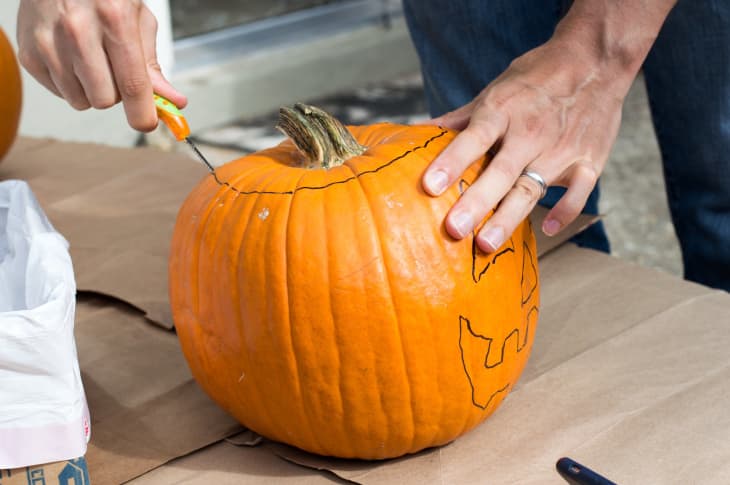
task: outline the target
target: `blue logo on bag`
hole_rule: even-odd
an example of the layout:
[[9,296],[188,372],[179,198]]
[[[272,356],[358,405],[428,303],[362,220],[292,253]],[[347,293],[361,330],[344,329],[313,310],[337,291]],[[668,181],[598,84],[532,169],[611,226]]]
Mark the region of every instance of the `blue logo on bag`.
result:
[[59,473],[58,478],[59,485],[90,485],[88,470],[85,458],[81,457],[74,460],[69,460],[67,464],[61,472]]
[[28,485],[46,485],[44,473],[44,468],[40,468],[32,469],[30,467],[26,467],[26,477]]

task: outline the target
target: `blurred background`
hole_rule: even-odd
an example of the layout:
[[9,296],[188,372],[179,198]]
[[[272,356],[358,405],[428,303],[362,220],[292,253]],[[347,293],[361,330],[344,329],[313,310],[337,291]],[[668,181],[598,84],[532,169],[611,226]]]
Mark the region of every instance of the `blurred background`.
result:
[[[159,21],[158,45],[159,57],[165,73],[191,101],[185,114],[202,149],[216,164],[273,144],[281,138],[273,128],[277,107],[297,101],[311,102],[333,112],[347,123],[360,124],[382,121],[410,123],[427,118],[416,54],[409,39],[399,0],[146,0]],[[615,256],[680,275],[681,261],[666,203],[659,153],[649,115],[642,78],[637,79],[625,104],[622,128],[610,160],[603,174],[601,209]],[[173,142],[163,128],[144,138],[127,126],[120,106],[104,111],[76,112],[24,73],[24,105],[20,129],[21,135],[125,146],[152,144],[163,149],[188,151]],[[20,0],[1,0],[0,5],[0,25],[14,41],[16,13]]]
[[172,17],[173,38],[179,39],[237,26],[259,20],[280,16],[326,4],[340,3],[344,0],[254,0],[242,1],[220,0],[169,0]]
[[[418,70],[418,63],[406,29],[399,0],[145,0],[158,19],[158,55],[165,74],[191,100],[185,113],[194,131],[238,119],[260,115],[284,104],[342,91],[356,85],[382,81]],[[28,75],[24,75],[25,100],[20,133],[32,136],[52,136],[66,140],[99,142],[122,146],[134,146],[140,135],[122,124],[123,114],[120,106],[104,111],[72,112],[65,103],[46,91]],[[20,0],[1,0],[0,5],[0,24],[11,39],[15,39],[15,21]]]

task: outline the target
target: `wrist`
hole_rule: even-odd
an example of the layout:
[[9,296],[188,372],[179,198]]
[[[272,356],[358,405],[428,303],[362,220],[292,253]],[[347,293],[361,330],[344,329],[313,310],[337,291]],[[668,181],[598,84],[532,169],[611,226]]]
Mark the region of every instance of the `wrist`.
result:
[[610,79],[627,90],[638,73],[658,34],[663,22],[676,0],[655,0],[651,2],[642,2],[643,6],[632,4],[630,8],[620,2],[601,0],[576,0],[562,21],[558,24],[552,41],[566,49],[581,62]]

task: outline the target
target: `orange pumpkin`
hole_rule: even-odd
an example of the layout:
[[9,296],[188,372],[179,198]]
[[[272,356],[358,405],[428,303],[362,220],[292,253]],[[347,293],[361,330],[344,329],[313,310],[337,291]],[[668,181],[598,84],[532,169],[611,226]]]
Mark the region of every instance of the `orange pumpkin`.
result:
[[442,221],[451,206],[484,165],[484,159],[472,167],[461,182],[436,199],[425,194],[419,182],[425,168],[456,134],[435,126],[403,126],[388,124],[346,128],[315,108],[297,105],[296,109],[283,109],[281,126],[294,140],[228,163],[200,183],[183,204],[175,226],[170,259],[170,299],[181,346],[197,382],[220,405],[244,425],[266,437],[323,455],[369,459],[390,458],[450,442],[482,421],[495,410],[515,384],[527,360],[537,324],[539,292],[535,240],[529,222],[524,222],[500,250],[487,256],[478,251],[473,237],[456,242],[446,234]]
[[2,88],[2,95],[0,95],[0,161],[4,156],[16,137],[20,115],[22,94],[20,72],[13,48],[3,32],[0,28],[0,84]]

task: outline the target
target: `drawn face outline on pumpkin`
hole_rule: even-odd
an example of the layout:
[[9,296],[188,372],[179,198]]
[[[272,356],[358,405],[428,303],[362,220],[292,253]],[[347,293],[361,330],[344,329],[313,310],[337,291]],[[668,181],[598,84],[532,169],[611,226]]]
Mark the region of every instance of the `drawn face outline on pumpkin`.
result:
[[[515,382],[498,382],[496,369],[504,363],[509,361],[510,357],[515,358],[526,348],[537,323],[538,309],[533,297],[537,288],[537,270],[533,254],[527,243],[523,241],[522,254],[521,295],[520,301],[523,317],[515,326],[500,336],[488,336],[475,330],[472,322],[468,316],[459,315],[459,348],[463,367],[471,389],[471,400],[473,405],[483,410],[487,410],[498,404]],[[498,253],[487,255],[480,252],[476,244],[476,237],[479,227],[472,232],[472,279],[475,285],[479,285],[483,278],[488,278],[488,270],[496,265],[500,256],[515,252],[513,236]],[[477,352],[481,363],[477,365],[469,364],[474,361],[468,353]],[[465,180],[461,180],[458,187],[462,193],[470,185]],[[489,322],[479,322],[483,328]]]
[[[415,148],[422,147],[425,141],[440,130],[431,127],[418,128],[417,132],[423,135],[393,138],[391,134],[388,142],[382,144],[382,151],[379,141],[374,146],[369,160],[363,160],[362,164],[358,159],[352,162],[354,168],[349,174],[345,168],[338,170],[329,177],[323,170],[298,171],[299,173],[290,172],[291,178],[280,172],[277,164],[260,159],[267,158],[274,162],[279,162],[279,155],[285,164],[288,165],[289,158],[297,155],[289,155],[292,151],[292,145],[282,147],[279,151],[274,150],[246,162],[238,167],[238,174],[236,170],[225,170],[219,172],[222,180],[226,180],[238,189],[257,189],[260,191],[288,191],[288,192],[275,192],[272,197],[249,197],[239,192],[231,193],[228,187],[219,187],[211,177],[201,183],[203,189],[191,206],[199,213],[202,213],[201,208],[207,211],[199,224],[188,225],[187,229],[211,227],[211,232],[203,235],[217,236],[219,227],[225,227],[226,217],[245,214],[246,224],[253,224],[254,230],[248,232],[260,240],[267,240],[258,236],[256,229],[262,227],[262,224],[266,224],[267,230],[272,226],[275,228],[279,222],[287,219],[284,216],[287,205],[296,193],[300,194],[303,200],[330,195],[331,190],[323,190],[324,186],[332,181],[340,185],[333,187],[336,192],[347,191],[351,185],[355,189],[361,190],[356,186],[361,182],[367,184],[378,182],[380,178],[388,178],[391,170],[383,169],[378,176],[362,173],[377,167],[385,168],[389,161],[392,161],[394,156],[399,156],[408,150]],[[483,307],[480,301],[482,298],[478,295],[473,300],[468,298],[470,295],[460,294],[460,288],[467,289],[471,295],[480,293],[485,295],[484,288],[489,288],[488,282],[493,274],[500,272],[500,268],[496,268],[497,264],[511,264],[512,270],[509,277],[512,290],[510,300],[519,301],[519,279],[517,274],[518,268],[516,257],[511,261],[510,253],[505,253],[494,262],[491,259],[485,260],[485,263],[490,262],[492,268],[480,279],[479,274],[483,268],[476,272],[469,239],[461,242],[449,242],[446,244],[449,251],[444,255],[459,271],[451,270],[445,291],[439,293],[440,300],[433,300],[433,308],[440,313],[438,320],[434,319],[434,335],[439,337],[438,339],[423,339],[419,336],[428,334],[419,332],[402,332],[401,337],[415,337],[414,342],[423,343],[427,345],[417,345],[412,347],[421,352],[413,357],[420,359],[425,356],[423,368],[426,372],[422,373],[430,385],[439,386],[439,388],[433,388],[431,392],[424,393],[423,398],[417,402],[425,410],[425,419],[435,423],[434,428],[447,430],[447,433],[464,431],[463,423],[470,421],[473,424],[482,420],[495,406],[493,404],[499,402],[495,398],[490,403],[482,401],[481,394],[475,393],[471,400],[465,396],[469,394],[466,377],[461,377],[460,361],[455,355],[456,349],[452,346],[455,328],[450,324],[454,315],[458,311],[472,318],[472,329],[490,337],[494,337],[478,326],[478,315]],[[296,383],[285,381],[292,375],[299,375],[289,370],[300,369],[296,363],[291,368],[283,369],[280,366],[282,359],[278,357],[282,352],[269,352],[268,344],[271,344],[271,350],[294,348],[286,345],[289,339],[287,330],[292,328],[290,319],[288,327],[283,326],[279,343],[264,335],[268,329],[270,320],[262,318],[260,324],[258,320],[261,315],[268,316],[265,312],[257,313],[255,317],[257,320],[251,332],[246,333],[240,329],[246,320],[238,315],[247,317],[248,315],[242,315],[243,311],[231,319],[228,316],[241,310],[241,308],[228,308],[220,320],[235,320],[234,326],[237,327],[221,333],[216,338],[209,340],[206,335],[204,338],[194,338],[202,333],[191,332],[187,337],[191,345],[205,344],[206,348],[194,347],[193,359],[198,373],[202,378],[200,379],[208,386],[209,392],[214,396],[220,393],[220,399],[233,408],[237,406],[237,415],[241,416],[241,419],[253,419],[247,413],[254,406],[245,405],[250,401],[258,400],[264,392],[267,398],[261,397],[261,406],[259,411],[264,418],[260,421],[251,421],[257,425],[261,425],[261,430],[268,431],[267,411],[273,407],[284,414],[281,418],[290,419],[294,414],[290,409],[291,406],[287,402],[292,394],[291,390],[296,388],[290,386]],[[210,289],[215,281],[217,271],[200,271],[199,262],[207,259],[206,264],[213,268],[218,262],[233,263],[234,261],[227,249],[233,248],[237,255],[251,255],[252,268],[258,268],[258,263],[263,259],[258,256],[261,254],[258,250],[241,249],[238,238],[232,238],[231,246],[219,245],[220,251],[216,253],[216,258],[210,257],[207,251],[208,248],[203,246],[220,241],[220,237],[211,237],[206,240],[195,232],[192,237],[195,239],[180,239],[183,242],[177,247],[183,261],[192,263],[182,268],[187,273],[197,275],[204,273],[209,283],[198,287]],[[387,383],[387,386],[373,387],[373,402],[376,404],[386,390],[393,393],[393,404],[404,403],[402,416],[413,416],[414,399],[402,399],[403,394],[401,384],[390,380],[391,366],[383,367],[383,383]],[[224,354],[224,346],[235,351],[248,344],[252,349],[255,344],[260,351],[254,352],[251,358],[243,361],[237,355],[232,355],[231,360],[225,360],[227,357],[220,361],[224,366],[228,362],[239,364],[229,368],[230,371],[222,374],[219,382],[215,376],[205,379],[210,374],[209,362]],[[185,315],[190,323],[187,324],[193,326],[197,320],[213,321],[214,312],[218,312],[220,305],[217,307],[210,303],[228,304],[228,301],[211,300],[203,302],[202,306],[197,298],[207,297],[199,290],[198,293],[192,295],[195,299],[189,303],[197,306],[192,317]],[[270,266],[260,266],[271,271],[262,271],[258,275],[263,277],[253,280],[253,284],[249,286],[257,290],[247,294],[247,301],[267,302],[267,284],[263,284],[270,275],[277,275],[276,271],[280,264]],[[448,136],[431,145],[432,148],[417,154],[413,157],[406,157],[405,163],[398,164],[404,170],[409,170],[409,175],[419,171],[422,164],[425,163],[434,152],[448,142]],[[255,182],[244,177],[239,178],[241,170],[260,162],[266,162],[268,166],[259,168],[278,172],[276,181],[281,183],[268,183],[269,179],[263,180],[262,176]],[[429,209],[436,209],[427,211],[429,215],[437,215],[444,212],[451,199],[458,195],[456,187],[452,187],[448,198],[434,199],[431,201],[414,199],[416,203],[424,202]],[[326,398],[328,403],[335,402],[336,399],[343,394],[341,383],[344,382],[331,374],[325,376],[327,379],[322,379],[322,382],[332,383],[331,389],[325,390],[332,399]],[[340,419],[344,421],[343,427],[349,426],[347,417],[349,414],[336,415],[332,411],[338,410],[328,404],[319,408],[324,409],[323,419],[317,421],[318,427],[321,429],[328,425],[330,414],[335,419]],[[226,200],[226,210],[241,208],[241,213],[233,214],[230,212],[214,210],[206,201],[213,192]],[[299,357],[304,357],[306,355],[318,356],[322,346],[315,344],[321,341],[314,332],[309,332],[315,338],[307,339],[307,334],[304,332],[302,334],[305,338],[296,340],[299,342],[316,342],[311,348],[315,352],[305,354],[304,352],[310,352],[310,349],[304,348]],[[316,297],[306,289],[312,285],[297,283],[297,288],[301,288],[297,301],[305,308]],[[300,435],[307,435],[307,430],[299,428],[304,421],[301,417],[296,417],[281,428],[286,431],[301,429]],[[361,386],[354,386],[346,391],[348,393],[345,397],[354,403],[363,402],[364,400],[358,398],[359,393],[367,390]],[[230,295],[234,304],[243,300],[241,297],[244,293],[242,286],[231,286],[232,292],[226,292],[226,298]],[[428,297],[419,287],[406,297],[417,304],[422,305],[423,300]],[[387,201],[380,197],[370,199],[377,205],[376,208],[387,214],[394,214],[392,208],[388,208]],[[433,342],[440,353],[451,353],[447,363],[439,359],[433,359],[435,352],[429,351],[428,344]],[[302,412],[306,414],[318,405],[318,398],[313,398],[306,402],[302,400]],[[351,365],[351,371],[348,375],[357,378],[365,373],[363,371],[373,367]],[[448,414],[443,412],[431,412],[432,409],[438,411],[438,406],[443,405],[446,398],[458,399],[458,402],[448,403]],[[382,419],[390,419],[395,414],[391,405],[383,408]],[[270,209],[270,214],[264,223],[256,215],[265,207]],[[419,315],[412,317],[409,324],[417,325],[419,329],[425,320]],[[496,338],[492,347],[494,350],[491,354],[496,359],[500,357],[500,351]],[[438,234],[447,238],[441,227],[430,228],[428,234]],[[369,417],[355,419],[350,422],[359,427],[362,423],[369,423]],[[256,371],[270,369],[266,360],[273,356],[272,369],[274,372],[261,372],[257,377]],[[364,416],[370,416],[371,410],[377,409],[377,405],[367,405],[363,409]],[[389,191],[371,191],[372,195],[381,196],[385,193],[399,193],[389,186]],[[231,275],[233,284],[240,285],[242,272]],[[318,444],[307,442],[307,436],[301,437],[301,443],[317,450]],[[267,400],[274,395],[276,403],[283,403],[280,409],[273,405],[267,405]],[[414,176],[408,190],[417,189],[418,193],[422,193]],[[365,175],[352,183],[345,179],[354,174]],[[355,354],[360,348],[357,346],[362,339],[356,338],[348,341],[354,343]],[[388,355],[400,356],[397,344],[392,346],[393,352],[388,352]],[[473,407],[472,401],[485,404],[486,412],[477,407]],[[522,244],[518,234],[513,241],[519,254],[519,246]],[[444,372],[445,379],[431,379],[437,372]],[[448,388],[452,392],[438,393],[439,390],[447,390],[440,387],[440,383],[450,386]],[[336,273],[345,275],[350,263],[341,265],[342,271]],[[482,291],[472,291],[470,280],[477,287],[477,283],[482,288]],[[333,350],[331,362],[341,362]],[[181,293],[188,290],[184,287],[184,283],[177,283]],[[190,251],[190,242],[196,245],[193,247],[203,249],[199,251]],[[270,301],[288,301],[278,295]],[[499,365],[496,369],[508,369],[513,365]],[[484,366],[486,351],[481,353],[482,367]],[[199,253],[195,260],[187,255],[194,252]],[[238,264],[229,264],[228,267],[233,269],[241,268]],[[346,314],[348,301],[344,300],[343,314]],[[416,143],[402,144],[404,140],[416,140]],[[516,307],[512,306],[512,314],[519,308],[519,302]],[[283,311],[281,320],[286,324],[286,317]],[[347,332],[347,335],[358,335],[357,331]],[[437,246],[447,241],[435,240]],[[359,315],[353,313],[354,320],[359,321]],[[348,432],[344,439],[349,439],[353,433]],[[178,282],[184,282],[185,278],[174,278]],[[368,315],[367,311],[358,311],[360,315]],[[349,383],[359,382],[352,378],[346,381]],[[450,337],[448,341],[444,339],[445,331]],[[299,186],[308,186],[295,193]],[[404,238],[403,242],[410,243],[412,239]],[[313,359],[315,369],[319,359]],[[399,212],[407,213],[408,206]],[[364,258],[355,262],[367,262]],[[479,355],[473,357],[477,361],[480,359]],[[245,372],[245,379],[241,379],[241,375]],[[436,220],[429,219],[429,222],[436,223]],[[239,200],[237,204],[234,200],[237,196]],[[475,275],[477,276],[477,282],[473,281]],[[183,307],[182,313],[189,309]],[[430,401],[432,395],[437,399]],[[433,405],[423,405],[424,403],[433,403]],[[333,369],[338,367],[335,365],[329,367]],[[432,281],[431,279],[424,280],[428,283]],[[235,345],[228,345],[235,340]],[[389,143],[392,140],[400,143]],[[379,350],[385,347],[374,347]],[[277,384],[271,384],[272,381],[277,381]],[[372,133],[366,132],[372,138]],[[402,285],[402,279],[397,282]],[[337,344],[339,339],[333,339]],[[256,345],[261,342],[266,345]],[[458,395],[454,390],[459,389]],[[300,208],[307,204],[300,204]],[[352,364],[359,364],[359,360]],[[452,283],[459,282],[458,286]],[[424,308],[424,306],[419,306],[418,309]],[[330,346],[330,349],[339,347]],[[504,381],[515,379],[502,379]],[[302,176],[294,180],[298,175]],[[473,312],[469,308],[475,308]],[[281,422],[284,419],[275,420]],[[281,436],[289,436],[284,433]],[[435,254],[442,257],[440,253]],[[304,176],[311,176],[305,179]],[[410,202],[410,199],[403,199]],[[427,372],[432,369],[434,372]],[[454,293],[454,289],[459,293]],[[312,317],[317,318],[317,314]],[[425,353],[420,350],[425,349]],[[301,245],[295,246],[301,248]],[[430,310],[428,306],[425,309]],[[305,325],[299,325],[300,328]],[[217,364],[220,370],[220,364]]]

